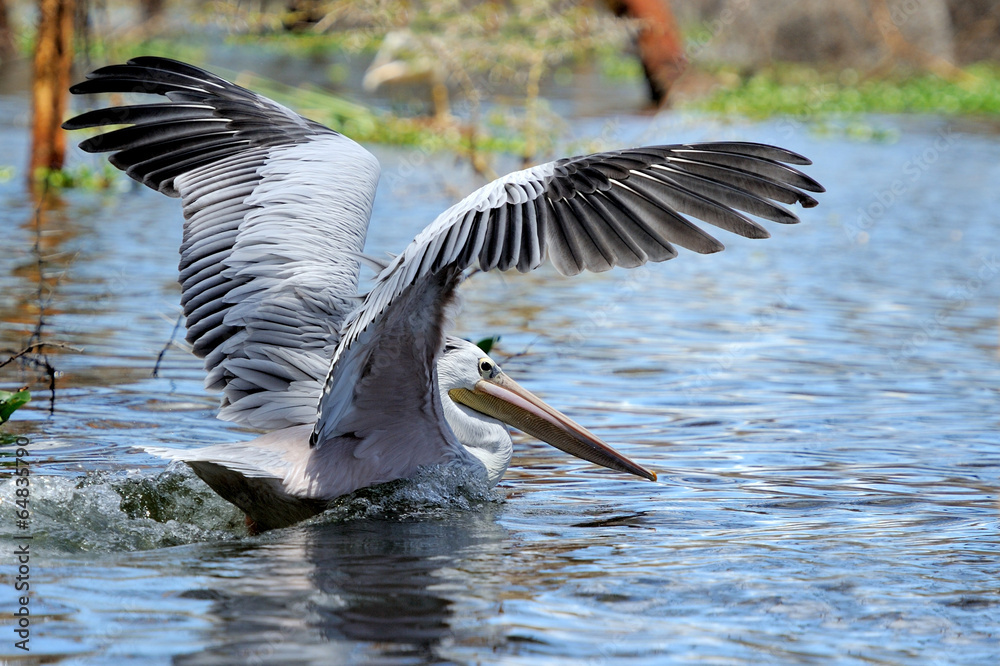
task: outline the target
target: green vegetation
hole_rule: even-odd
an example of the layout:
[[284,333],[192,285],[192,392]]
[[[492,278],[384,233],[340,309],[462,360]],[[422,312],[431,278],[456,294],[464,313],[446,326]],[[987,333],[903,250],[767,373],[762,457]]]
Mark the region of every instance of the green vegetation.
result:
[[495,335],[481,339],[475,343],[484,353],[489,354],[493,348],[501,339],[499,335]]
[[689,102],[688,107],[722,114],[761,118],[779,115],[808,118],[869,113],[988,114],[1000,113],[1000,66],[989,64],[977,64],[962,70],[962,76],[950,81],[926,72],[904,76],[864,77],[854,70],[826,74],[804,66],[778,65],[748,76],[742,76],[730,70],[718,70],[713,73],[720,83],[717,89],[707,97]]
[[[387,35],[405,36],[391,58],[409,65],[414,80],[444,88],[445,108],[449,91],[459,100],[432,120],[372,109],[315,86],[293,86],[242,72],[215,71],[362,142],[413,146],[428,151],[452,151],[468,159],[483,176],[492,176],[489,157],[495,153],[521,155],[527,163],[549,155],[560,136],[562,120],[551,111],[540,90],[542,81],[571,85],[576,63],[594,61],[604,77],[614,80],[641,80],[641,65],[628,46],[632,39],[629,25],[590,3],[567,3],[560,0],[511,0],[505,3],[434,0],[416,4],[408,0],[383,0],[361,3],[351,0],[325,0],[313,3],[320,12],[310,18],[258,3],[206,2],[186,7],[198,28],[192,33],[148,39],[146,29],[116,30],[99,24],[108,17],[98,13],[89,37],[78,39],[77,47],[94,62],[120,62],[139,53],[167,56],[199,64],[206,60],[205,31],[222,35],[232,45],[325,63],[328,83],[340,84],[348,77],[350,56],[368,59],[385,45]],[[931,74],[867,75],[854,70],[820,72],[806,66],[784,64],[747,74],[724,66],[687,75],[712,77],[718,83],[708,95],[677,103],[682,108],[756,119],[777,116],[809,121],[815,131],[832,131],[863,139],[885,140],[893,134],[875,127],[862,114],[885,113],[983,114],[1000,112],[1000,65],[969,66],[950,81]],[[36,174],[51,187],[109,188],[118,175],[109,167],[80,166],[58,173]],[[692,48],[705,41],[704,27],[687,33]],[[30,54],[31,41],[28,30],[18,32],[19,48]],[[10,177],[10,170],[0,169],[0,181]]]
[[519,136],[480,130],[455,122],[443,124],[420,118],[404,118],[388,112],[382,112],[333,94],[313,86],[288,86],[275,81],[254,75],[234,75],[235,82],[292,108],[297,112],[332,128],[362,143],[381,143],[414,146],[429,150],[449,149],[461,153],[480,151],[485,152],[519,152],[524,146],[524,141]]
[[85,40],[77,39],[77,50],[81,53],[85,53],[88,59],[96,63],[109,64],[123,62],[135,56],[153,54],[183,61],[195,63],[203,61],[208,50],[204,39],[182,36],[150,38],[133,35],[113,39],[93,37]]
[[[540,82],[547,76],[569,84],[573,64],[596,57],[609,76],[631,76],[640,72],[633,58],[624,55],[629,37],[625,23],[587,4],[566,3],[559,0],[513,0],[507,3],[467,3],[460,0],[432,0],[417,6],[406,0],[358,3],[353,0],[325,0],[317,22],[301,22],[287,12],[264,10],[252,3],[204,3],[193,9],[193,19],[211,30],[222,30],[230,44],[304,58],[326,59],[329,83],[341,83],[349,74],[342,55],[375,54],[390,33],[403,45],[386,56],[408,65],[413,77],[431,86],[437,80],[437,94],[447,86],[458,93],[456,108],[449,109],[445,90],[443,107],[435,106],[436,119],[407,117],[366,107],[315,86],[296,87],[245,73],[213,70],[361,142],[415,146],[428,151],[449,150],[469,159],[477,171],[492,177],[489,155],[496,153],[519,154],[529,161],[550,153],[561,123],[540,94]],[[204,61],[204,50],[188,37],[147,39],[141,30],[114,33],[97,27],[76,45],[94,62],[121,62],[139,53],[160,55],[196,63]],[[70,173],[65,175],[39,174],[49,185],[63,187],[100,185],[104,174]]]
[[259,34],[237,33],[227,36],[227,43],[235,45],[248,46],[274,54],[304,58],[317,58],[346,53],[361,53],[374,54],[381,40],[374,40],[368,32],[339,32],[335,33],[323,32],[291,32],[278,30],[263,37]]
[[90,190],[103,190],[111,188],[118,180],[118,170],[104,160],[96,167],[87,164],[80,164],[56,170],[41,168],[34,173],[35,182],[52,189],[69,188],[74,188]]
[[618,45],[598,48],[596,54],[599,71],[604,78],[611,81],[633,81],[642,82],[644,75],[641,62],[637,56],[628,50],[624,51],[617,47]]
[[[417,6],[408,0],[359,3],[354,0],[325,0],[316,23],[302,23],[293,33],[281,30],[293,17],[257,12],[245,5],[228,5],[225,11],[208,19],[218,24],[250,26],[250,32],[267,34],[266,38],[238,34],[230,39],[239,43],[250,40],[264,48],[310,57],[319,55],[373,53],[382,48],[381,57],[400,63],[405,77],[436,87],[435,100],[438,123],[406,119],[387,113],[377,114],[350,107],[319,90],[275,90],[275,85],[254,87],[267,94],[272,94],[291,107],[361,141],[384,142],[419,146],[428,150],[448,149],[469,155],[478,169],[490,171],[481,161],[481,154],[500,152],[519,154],[530,160],[551,150],[558,120],[540,97],[540,81],[549,75],[566,82],[573,74],[567,65],[596,57],[614,74],[625,76],[629,70],[607,55],[624,53],[629,36],[625,23],[587,4],[566,3],[559,0],[512,0],[506,3],[468,3],[461,0],[430,0]],[[446,86],[460,93],[462,121],[449,117]],[[345,75],[343,64],[329,69],[330,80],[341,81]],[[503,100],[502,106],[480,109],[481,101]]]
[[4,391],[0,390],[0,425],[9,420],[14,411],[28,403],[31,398],[30,393],[27,388],[23,388],[15,392]]
[[[315,23],[299,22],[294,13],[269,11],[261,12],[251,3],[221,3],[206,6],[198,15],[201,21],[227,30],[236,42],[250,42],[256,47],[280,49],[281,53],[307,56],[337,52],[352,53],[373,52],[380,47],[386,34],[395,31],[405,31],[413,35],[411,55],[431,55],[456,75],[482,74],[492,83],[511,80],[523,75],[540,60],[550,67],[605,51],[621,52],[628,39],[627,25],[588,3],[568,3],[562,0],[510,0],[504,3],[457,0],[427,0],[419,4],[408,0],[382,0],[371,2],[352,0],[326,0],[317,3]],[[294,31],[284,29],[291,24],[298,24]]]

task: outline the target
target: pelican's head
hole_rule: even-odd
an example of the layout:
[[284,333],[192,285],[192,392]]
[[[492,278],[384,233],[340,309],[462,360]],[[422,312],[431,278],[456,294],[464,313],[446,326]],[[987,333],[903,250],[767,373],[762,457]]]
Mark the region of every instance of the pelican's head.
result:
[[[495,474],[487,458],[505,454],[501,476],[510,458],[510,439],[505,424],[516,428],[538,439],[577,457],[608,468],[655,480],[656,475],[617,452],[593,434],[522,387],[502,371],[497,363],[473,343],[450,337],[438,365],[438,380],[447,421],[460,442],[487,464],[491,477]],[[507,447],[502,452],[495,449],[503,446]]]

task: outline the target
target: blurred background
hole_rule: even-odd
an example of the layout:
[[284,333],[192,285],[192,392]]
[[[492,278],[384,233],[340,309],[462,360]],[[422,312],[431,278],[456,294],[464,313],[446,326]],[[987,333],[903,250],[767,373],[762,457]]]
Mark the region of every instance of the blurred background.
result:
[[[614,113],[639,113],[662,107],[755,117],[908,112],[988,115],[999,105],[996,61],[1000,54],[1000,3],[984,0],[848,0],[832,3],[815,0],[673,0],[411,1],[233,0],[0,0],[0,87],[6,95],[33,90],[33,146],[28,172],[63,167],[64,138],[52,128],[67,113],[66,83],[91,68],[143,53],[169,56],[217,69],[361,141],[417,145],[455,151],[492,176],[491,153],[517,154],[526,163],[548,156],[568,117]],[[12,154],[4,167],[24,170]]]
[[[32,560],[43,578],[32,590],[32,658],[39,663],[722,664],[999,664],[1000,484],[1000,249],[1000,0],[424,0],[0,0],[0,535],[17,535],[16,450],[30,451]],[[127,95],[71,100],[66,88],[88,71],[140,55],[172,56],[236,81],[360,141],[383,165],[366,251],[397,252],[442,210],[496,175],[556,157],[628,146],[710,140],[762,141],[795,150],[816,162],[804,169],[828,188],[795,228],[767,224],[774,238],[759,242],[718,234],[726,252],[564,280],[547,266],[526,275],[483,273],[466,282],[455,333],[474,339],[500,335],[492,353],[517,380],[659,475],[656,485],[604,473],[517,435],[514,463],[497,492],[484,498],[437,479],[388,495],[351,498],[317,522],[250,538],[238,513],[185,470],[143,453],[138,446],[195,446],[250,439],[252,431],[214,418],[219,397],[203,390],[204,371],[184,341],[176,273],[181,227],[180,204],[128,180],[58,127],[69,115],[102,105],[156,101]],[[0,659],[27,657],[4,639]]]

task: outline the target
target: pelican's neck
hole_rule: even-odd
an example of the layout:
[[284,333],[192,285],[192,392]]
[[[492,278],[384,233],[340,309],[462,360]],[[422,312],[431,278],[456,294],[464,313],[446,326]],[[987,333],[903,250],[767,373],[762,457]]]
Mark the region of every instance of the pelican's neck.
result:
[[505,472],[511,460],[513,451],[512,440],[506,425],[495,419],[470,409],[455,402],[439,385],[440,397],[447,423],[459,442],[470,453],[486,467],[490,486],[496,485]]

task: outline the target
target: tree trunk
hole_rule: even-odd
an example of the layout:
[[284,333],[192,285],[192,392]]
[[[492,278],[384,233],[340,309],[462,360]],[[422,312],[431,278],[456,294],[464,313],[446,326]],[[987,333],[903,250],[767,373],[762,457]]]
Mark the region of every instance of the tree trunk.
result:
[[605,0],[616,15],[636,19],[640,22],[637,43],[640,58],[649,88],[651,102],[659,106],[665,105],[671,87],[684,71],[686,63],[681,35],[668,0]]
[[10,19],[7,0],[0,0],[0,62],[6,61],[12,58],[15,54],[15,47],[13,37],[13,31],[10,24]]
[[161,19],[163,15],[165,7],[165,0],[141,0],[142,14],[142,18],[143,22],[148,22]]
[[32,150],[28,177],[33,181],[38,168],[58,169],[62,167],[65,155],[65,134],[60,127],[66,108],[73,52],[72,42],[75,0],[38,0],[39,21],[35,47],[32,92],[33,112]]

